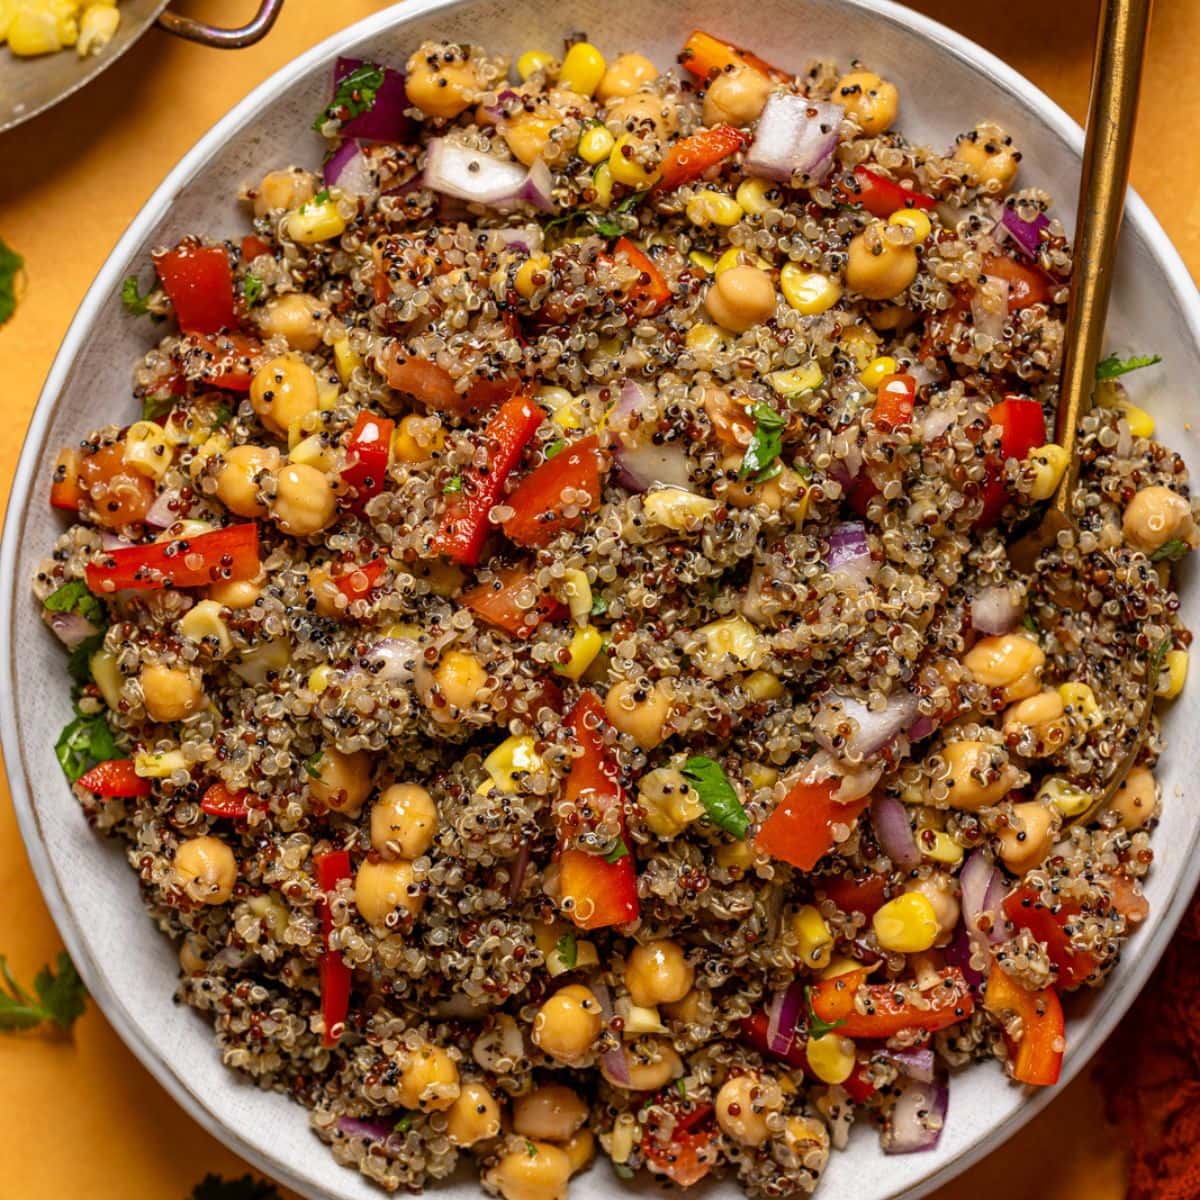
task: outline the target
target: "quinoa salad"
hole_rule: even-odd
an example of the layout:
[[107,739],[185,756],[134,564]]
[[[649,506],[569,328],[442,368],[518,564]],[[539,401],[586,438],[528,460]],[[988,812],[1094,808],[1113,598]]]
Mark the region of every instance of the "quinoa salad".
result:
[[796,75],[699,30],[665,71],[637,51],[573,38],[555,55],[426,42],[392,65],[339,59],[307,166],[268,162],[243,188],[246,224],[161,247],[121,297],[154,345],[130,370],[141,419],[95,430],[60,454],[49,496],[65,527],[33,583],[47,623],[65,645],[77,708],[56,749],[89,823],[124,846],[151,917],[179,949],[178,1001],[206,1013],[225,1064],[301,1105],[337,1160],[391,1191],[419,1191],[466,1164],[503,1200],[560,1200],[593,1159],[685,1189],[707,1177],[733,1179],[752,1198],[809,1194],[856,1123],[873,1127],[890,1155],[931,1150],[948,1120],[954,1074],[1003,1068],[1018,1087],[1058,1081],[1073,991],[1101,987],[1147,910],[1161,705],[1183,687],[1191,635],[1180,623],[1171,565],[1199,543],[1186,468],[1130,396],[1155,356],[1106,357],[1082,427],[1072,525],[1023,573],[1006,551],[1054,493],[1067,462],[1051,438],[1072,254],[1051,197],[1022,174],[1018,138],[984,119],[942,149],[910,143],[898,129],[904,87],[858,63],[813,62]]

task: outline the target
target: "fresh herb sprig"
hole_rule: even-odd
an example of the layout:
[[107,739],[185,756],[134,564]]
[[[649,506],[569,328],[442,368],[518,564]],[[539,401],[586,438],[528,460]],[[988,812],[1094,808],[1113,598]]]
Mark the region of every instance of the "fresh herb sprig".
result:
[[1161,355],[1135,355],[1125,359],[1119,358],[1115,353],[1098,362],[1096,369],[1096,379],[1101,382],[1115,379],[1134,371],[1162,362]]
[[750,442],[745,452],[739,472],[739,479],[751,478],[755,484],[765,482],[779,474],[782,468],[779,458],[783,448],[783,432],[787,424],[787,418],[765,402],[759,401],[749,410],[755,421],[755,428]]
[[115,740],[103,713],[85,714],[76,707],[76,716],[62,731],[55,745],[56,756],[69,782],[76,783],[92,766],[117,758],[119,753]]
[[0,325],[4,324],[12,317],[16,307],[16,286],[17,278],[24,266],[24,258],[14,251],[0,238]]
[[264,1180],[256,1179],[248,1174],[231,1180],[227,1180],[209,1172],[191,1193],[188,1200],[280,1200],[280,1194],[274,1185]]
[[740,839],[744,839],[749,829],[749,818],[736,792],[722,767],[716,761],[704,756],[691,756],[683,765],[682,774],[696,793],[708,816],[719,828]]
[[85,1010],[86,990],[66,952],[60,952],[56,960],[57,972],[50,966],[43,967],[34,978],[32,995],[16,982],[4,956],[0,954],[0,978],[4,982],[0,992],[0,1030],[11,1031],[30,1029],[49,1023],[63,1030],[69,1029]]

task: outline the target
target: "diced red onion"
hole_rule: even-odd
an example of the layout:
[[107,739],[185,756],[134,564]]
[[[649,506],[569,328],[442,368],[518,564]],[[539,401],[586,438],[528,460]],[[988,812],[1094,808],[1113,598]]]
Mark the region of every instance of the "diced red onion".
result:
[[[918,701],[913,694],[901,691],[892,694],[881,711],[873,711],[862,702],[852,697],[832,693],[824,699],[813,722],[813,735],[818,744],[831,753],[844,757],[859,758],[873,754],[910,726],[916,717]],[[839,743],[833,739],[848,718],[855,723],[856,729]]]
[[108,530],[103,530],[100,536],[101,544],[101,548],[106,551],[122,548],[126,548],[135,544],[128,539]]
[[73,650],[89,638],[97,635],[101,631],[78,612],[52,612],[43,608],[43,616],[46,623],[62,643],[67,650]]
[[173,524],[182,515],[178,510],[180,495],[179,491],[172,489],[159,494],[146,513],[144,520],[146,525],[158,529],[163,529]]
[[372,197],[378,193],[378,182],[358,140],[345,139],[323,166],[323,177],[326,185],[335,186],[350,194]]
[[1022,605],[1019,597],[1011,587],[1000,585],[985,587],[973,597],[970,604],[970,616],[973,627],[980,632],[989,635],[998,635],[1006,633],[1013,629],[1020,619]]
[[907,808],[895,797],[880,793],[873,798],[871,805],[871,820],[879,845],[896,866],[904,870],[910,870],[920,864],[921,856],[910,824]]
[[948,1088],[944,1078],[939,1078],[932,1082],[914,1080],[906,1085],[892,1107],[887,1123],[881,1135],[881,1146],[886,1154],[900,1154],[931,1150],[938,1145],[948,1109]]
[[984,283],[977,287],[972,296],[971,306],[974,328],[999,342],[1004,336],[1004,328],[1008,318],[1008,309],[1009,281],[995,276],[985,276]]
[[830,569],[835,569],[864,556],[869,558],[870,554],[865,528],[861,522],[847,522],[834,526],[830,531],[828,537],[829,546],[828,565]]
[[493,124],[497,124],[504,120],[506,115],[504,106],[509,100],[518,98],[517,92],[510,88],[500,91],[497,95],[497,104],[483,106],[483,111]]
[[961,919],[954,936],[943,952],[947,963],[960,969],[973,994],[977,996],[982,994],[985,981],[984,975],[973,966],[971,960],[974,953],[974,939]]
[[1030,259],[1036,259],[1041,243],[1041,232],[1050,225],[1050,218],[1044,213],[1039,213],[1033,221],[1026,221],[1019,216],[1013,206],[1005,204],[994,234],[1002,232],[1010,237],[1023,254]]
[[879,1052],[879,1056],[895,1065],[900,1071],[911,1079],[924,1083],[933,1083],[935,1076],[935,1058],[933,1050],[928,1047],[902,1050],[893,1050],[885,1049]]
[[[340,132],[343,137],[376,142],[400,143],[412,140],[413,124],[406,112],[410,105],[406,90],[404,73],[385,67],[383,81],[370,108],[342,124]],[[349,58],[338,58],[335,64],[333,80],[335,93],[338,83],[364,64],[364,60]]]
[[363,667],[376,679],[397,683],[407,683],[412,681],[417,660],[421,657],[422,651],[417,642],[410,638],[383,638],[374,644],[362,658]]
[[[632,1082],[624,1047],[619,1045],[615,1048],[605,1052],[599,1056],[599,1061],[607,1076],[617,1086],[630,1087]],[[606,1027],[615,1013],[608,987],[596,976],[587,983],[597,1001]]]
[[937,723],[930,717],[920,713],[906,731],[906,736],[911,743],[918,742],[931,735],[937,729]]
[[346,1116],[338,1118],[337,1129],[348,1137],[362,1137],[374,1141],[386,1140],[393,1132],[392,1128],[379,1122]]
[[748,173],[787,183],[795,178],[806,184],[820,183],[832,167],[844,110],[842,106],[776,90],[771,94],[756,126],[754,140],[746,154],[746,169]]
[[540,158],[528,169],[515,162],[505,161],[444,138],[434,138],[428,144],[423,179],[425,185],[442,195],[495,208],[510,208],[523,203],[544,211],[555,211],[555,206],[550,194],[552,183],[549,169]]
[[805,989],[802,983],[794,982],[787,988],[774,992],[766,1011],[768,1016],[767,1045],[772,1053],[785,1057],[791,1050],[799,1021],[804,1011]]
[[541,250],[543,242],[542,230],[537,226],[531,225],[523,227],[499,229],[495,231],[505,245],[511,248],[527,254],[531,254]]
[[[1000,906],[1006,891],[1003,875],[991,860],[979,849],[968,857],[960,875],[962,920],[973,941],[980,945],[994,944],[1006,940],[1006,923]],[[988,914],[986,931],[980,926],[980,918]]]

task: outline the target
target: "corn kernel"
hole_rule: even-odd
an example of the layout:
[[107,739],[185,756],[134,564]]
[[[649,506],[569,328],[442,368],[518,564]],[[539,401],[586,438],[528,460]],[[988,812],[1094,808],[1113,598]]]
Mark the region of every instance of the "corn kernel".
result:
[[814,1075],[823,1082],[833,1085],[843,1083],[854,1070],[857,1062],[854,1043],[849,1039],[841,1037],[835,1032],[816,1038],[809,1038],[805,1045],[805,1057]]
[[362,363],[361,356],[354,351],[348,338],[342,336],[333,345],[334,358],[339,377],[344,384],[348,384],[354,372]]
[[160,479],[170,469],[173,460],[174,448],[161,426],[152,421],[138,421],[133,424],[125,434],[123,453],[123,460],[141,474],[153,479]]
[[63,29],[65,22],[61,22],[52,11],[23,6],[16,11],[8,28],[8,40],[11,51],[22,58],[57,52],[65,45],[73,43],[78,31],[73,21],[69,24],[75,28],[69,40],[63,36],[64,32],[72,33],[72,28]]
[[708,274],[713,274],[716,266],[716,261],[711,254],[697,250],[692,250],[688,255],[688,260],[691,264],[700,268]]
[[101,649],[92,655],[89,661],[89,667],[94,681],[97,685],[107,706],[116,712],[119,708],[124,679],[119,669],[116,656],[106,650]]
[[567,648],[569,659],[567,663],[556,666],[556,670],[574,681],[578,681],[603,649],[604,639],[599,630],[589,624],[575,632]]
[[82,58],[98,52],[111,41],[120,24],[120,13],[114,4],[93,4],[86,8],[80,20],[76,52]]
[[816,360],[795,368],[774,372],[767,376],[767,381],[777,394],[786,398],[815,390],[825,381],[823,373]]
[[736,201],[746,214],[757,215],[767,212],[771,205],[771,201],[780,199],[775,182],[766,179],[751,177],[742,181],[735,194]]
[[872,923],[880,947],[887,951],[899,953],[916,953],[932,947],[939,933],[939,924],[931,902],[920,892],[909,892],[885,903],[874,915]]
[[764,670],[758,670],[749,675],[742,683],[742,690],[754,701],[767,701],[777,699],[783,695],[785,690],[782,682],[776,675]]
[[842,976],[861,969],[863,964],[859,961],[847,956],[835,956],[828,965],[820,972],[820,979],[826,980]]
[[635,156],[643,144],[628,134],[623,134],[615,143],[607,163],[612,179],[627,186],[641,189],[648,187],[659,180],[661,172],[657,166],[647,167]]
[[516,68],[520,78],[524,81],[537,72],[544,69],[555,61],[553,56],[545,52],[535,50],[524,53],[517,58]]
[[1072,710],[1073,714],[1079,717],[1089,726],[1094,726],[1102,721],[1102,714],[1093,690],[1087,684],[1076,682],[1068,682],[1059,686],[1058,691],[1064,705]]
[[707,189],[690,197],[685,206],[686,217],[694,224],[703,228],[712,225],[727,227],[737,224],[743,216],[743,209],[733,198],[711,189]]
[[914,231],[916,243],[922,243],[927,240],[931,233],[932,227],[930,219],[924,211],[914,208],[905,208],[893,213],[888,219],[888,223],[906,226]]
[[684,531],[711,516],[719,506],[715,500],[701,496],[678,487],[670,486],[650,490],[643,496],[643,512],[651,522],[676,531]]
[[[550,266],[550,259],[548,255],[542,254],[534,254],[523,263],[516,273],[514,286],[519,295],[526,299],[531,299],[540,286],[544,286],[547,281],[545,275]],[[535,276],[541,276],[541,283],[535,281]]]
[[1066,469],[1068,458],[1066,451],[1059,445],[1051,443],[1030,452],[1029,459],[1035,471],[1031,497],[1035,500],[1048,500],[1054,493]]
[[697,633],[705,639],[706,647],[701,656],[708,665],[718,663],[728,655],[741,665],[756,670],[761,664],[764,656],[763,641],[755,627],[744,616],[734,615],[710,623],[698,629]]
[[583,132],[578,144],[578,152],[580,157],[590,164],[599,164],[608,158],[615,144],[615,137],[604,125],[594,125]]
[[346,230],[346,222],[332,199],[326,199],[320,203],[312,202],[290,212],[285,220],[285,228],[288,235],[294,241],[302,245],[312,245],[338,237]]
[[713,272],[718,277],[726,271],[734,267],[742,265],[753,265],[762,270],[771,270],[771,263],[762,257],[748,252],[744,249],[736,246],[728,249],[717,259]]
[[689,349],[711,352],[717,351],[724,345],[725,335],[719,327],[710,324],[700,323],[689,328],[686,338],[686,343]]
[[578,42],[569,49],[563,60],[559,75],[559,86],[587,97],[593,96],[608,66],[603,56],[595,46],[586,42]]
[[595,205],[601,209],[607,209],[612,201],[614,179],[609,163],[606,161],[597,166],[593,174],[592,184],[595,195],[594,200]]
[[1049,800],[1064,818],[1070,819],[1079,816],[1090,808],[1094,799],[1091,793],[1061,778],[1053,777],[1043,782],[1037,794],[1037,800]]
[[943,830],[926,829],[919,832],[917,836],[917,842],[923,856],[934,861],[954,866],[964,858],[964,852],[962,846]]
[[564,592],[572,618],[579,627],[586,626],[590,617],[593,600],[590,582],[585,571],[577,568],[568,568],[563,572]]
[[1188,650],[1174,649],[1167,652],[1164,657],[1163,668],[1157,684],[1156,694],[1162,699],[1175,699],[1180,693],[1186,680],[1188,665]]
[[312,692],[319,694],[325,691],[329,686],[332,680],[333,670],[329,664],[321,664],[312,670],[308,676],[307,685]]
[[134,755],[134,773],[141,778],[167,778],[177,770],[187,769],[188,763],[181,749],[163,752],[139,752]]
[[884,355],[872,359],[859,375],[860,382],[871,391],[875,391],[886,376],[897,373],[898,366],[894,357]]
[[191,641],[200,642],[208,639],[215,642],[221,655],[229,653],[233,644],[229,630],[221,616],[222,606],[214,600],[200,600],[179,620],[179,631]]
[[753,762],[746,765],[744,769],[746,782],[751,789],[756,790],[766,787],[773,787],[779,777],[779,769],[760,762]]
[[815,970],[828,966],[832,958],[833,938],[825,919],[813,904],[800,906],[791,918],[790,927],[802,962],[808,967]]
[[784,265],[780,273],[780,286],[786,300],[791,307],[805,315],[815,315],[826,311],[834,306],[841,297],[842,289],[837,280],[818,272],[809,271],[793,262]]
[[1127,422],[1132,436],[1136,438],[1151,438],[1155,431],[1155,422],[1149,413],[1132,403],[1127,401],[1120,403],[1119,407]]
[[576,401],[572,402],[558,409],[553,413],[552,421],[565,431],[574,431],[583,428],[583,416],[579,405]]
[[517,794],[520,789],[518,775],[536,771],[542,769],[543,761],[536,751],[534,737],[527,735],[509,737],[499,745],[484,759],[483,766],[497,787],[506,794]]
[[434,427],[430,421],[415,414],[408,414],[399,421],[392,435],[391,452],[397,460],[411,464],[427,462],[445,448],[445,434],[440,426]]

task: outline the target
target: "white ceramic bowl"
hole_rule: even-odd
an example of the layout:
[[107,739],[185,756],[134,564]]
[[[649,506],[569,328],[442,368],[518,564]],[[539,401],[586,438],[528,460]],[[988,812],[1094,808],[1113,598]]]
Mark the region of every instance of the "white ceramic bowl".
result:
[[[741,7],[722,0],[633,0],[615,5],[574,0],[408,0],[328,40],[267,81],[207,134],[166,179],[121,239],[89,292],[59,352],[34,417],[16,477],[0,558],[0,649],[10,687],[0,696],[3,742],[20,825],[46,899],[91,993],[134,1053],[196,1120],[256,1166],[308,1197],[365,1200],[380,1194],[357,1174],[339,1167],[307,1127],[306,1114],[282,1096],[261,1093],[222,1066],[206,1020],[169,1000],[178,980],[175,953],[143,913],[136,880],[119,847],[90,833],[54,759],[53,741],[71,712],[62,653],[37,616],[27,582],[61,526],[45,500],[55,449],[106,422],[131,420],[130,366],[155,334],[147,323],[124,317],[118,297],[121,280],[132,271],[145,272],[149,251],[190,231],[224,237],[246,226],[234,198],[240,183],[286,162],[317,163],[322,147],[308,126],[325,101],[332,58],[347,53],[399,64],[424,37],[472,41],[503,50],[558,46],[564,34],[583,29],[605,50],[641,49],[666,68],[692,27],[703,27],[756,49],[781,66],[798,69],[816,55],[858,56],[901,86],[903,128],[910,137],[942,146],[980,117],[995,118],[1015,136],[1024,154],[1022,178],[1052,191],[1065,215],[1077,190],[1079,128],[1033,86],[986,52],[920,15],[882,0],[761,0]],[[1200,377],[1200,301],[1181,261],[1145,205],[1132,197],[1122,244],[1110,330],[1112,347],[1162,352],[1166,365],[1133,378],[1133,386],[1157,418],[1163,439],[1200,465],[1200,445],[1171,396]],[[1147,890],[1153,913],[1103,991],[1072,1008],[1064,1082],[1095,1052],[1144,984],[1200,878],[1199,827],[1180,797],[1195,767],[1200,688],[1193,686],[1172,708],[1167,724],[1172,746],[1160,774],[1166,793],[1165,814],[1154,841],[1157,859]],[[947,1126],[936,1152],[885,1159],[871,1128],[856,1129],[848,1151],[834,1155],[818,1194],[826,1200],[881,1200],[922,1195],[995,1147],[1043,1108],[1053,1092],[1026,1093],[989,1063],[954,1078]],[[603,1165],[572,1184],[574,1200],[598,1200],[615,1186]],[[1200,627],[1200,591],[1184,588],[1184,616],[1193,628]],[[458,1200],[475,1200],[478,1185],[468,1179],[440,1190]]]

